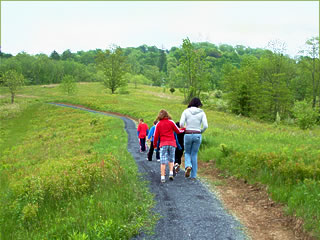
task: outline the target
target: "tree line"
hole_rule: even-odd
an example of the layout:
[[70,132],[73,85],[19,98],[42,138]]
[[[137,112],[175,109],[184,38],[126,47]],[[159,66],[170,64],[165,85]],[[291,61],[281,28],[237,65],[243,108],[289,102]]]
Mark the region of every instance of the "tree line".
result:
[[[305,101],[307,105],[314,109],[320,108],[320,72],[319,49],[319,37],[313,37],[306,41],[305,47],[299,56],[292,58],[285,54],[285,44],[277,41],[271,41],[267,49],[245,47],[241,45],[233,46],[225,44],[217,45],[207,42],[192,43],[188,38],[184,39],[181,46],[173,47],[169,50],[160,49],[154,46],[143,45],[138,47],[121,48],[116,46],[110,49],[72,52],[68,49],[61,54],[54,51],[48,56],[44,54],[30,55],[24,52],[15,55],[0,53],[1,60],[0,71],[1,76],[10,70],[15,71],[23,76],[25,84],[48,84],[61,83],[64,76],[72,77],[75,81],[101,82],[114,93],[118,89],[130,82],[136,85],[143,84],[166,87],[172,89],[179,88],[183,93],[185,102],[196,96],[207,99],[214,92],[217,98],[222,98],[228,111],[250,117],[273,121],[280,117],[282,119],[293,115],[293,110],[297,101]],[[2,83],[7,78],[1,77]]]

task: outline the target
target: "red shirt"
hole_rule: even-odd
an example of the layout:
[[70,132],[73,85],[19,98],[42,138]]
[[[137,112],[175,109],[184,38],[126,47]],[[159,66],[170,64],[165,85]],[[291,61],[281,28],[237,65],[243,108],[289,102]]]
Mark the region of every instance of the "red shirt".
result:
[[137,137],[141,138],[145,138],[147,135],[148,125],[145,123],[140,123],[138,126],[137,131],[139,132],[139,136]]
[[170,146],[178,147],[176,145],[176,141],[174,136],[174,132],[178,133],[177,134],[185,132],[183,131],[185,130],[180,130],[173,121],[166,118],[164,118],[158,122],[155,128],[154,139],[154,146],[156,149],[159,136],[160,138],[160,147],[169,145]]

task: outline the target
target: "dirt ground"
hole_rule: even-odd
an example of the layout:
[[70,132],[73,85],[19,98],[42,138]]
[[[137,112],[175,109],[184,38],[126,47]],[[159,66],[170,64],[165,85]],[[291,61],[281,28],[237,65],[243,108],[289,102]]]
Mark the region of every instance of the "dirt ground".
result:
[[283,210],[284,206],[274,202],[270,199],[264,186],[256,184],[257,185],[251,185],[242,180],[237,179],[233,177],[226,177],[222,175],[222,172],[217,169],[213,161],[208,163],[198,162],[199,168],[199,176],[210,185],[212,189],[216,192],[227,209],[240,220],[241,223],[247,228],[249,236],[254,240],[293,240],[297,239],[302,240],[315,240],[309,234],[304,232],[302,227],[303,223],[301,220],[291,216],[286,215]]

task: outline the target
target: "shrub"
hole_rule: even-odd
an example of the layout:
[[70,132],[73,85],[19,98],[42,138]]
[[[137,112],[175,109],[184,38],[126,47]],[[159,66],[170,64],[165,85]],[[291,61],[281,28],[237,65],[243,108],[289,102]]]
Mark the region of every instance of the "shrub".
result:
[[69,95],[74,94],[76,92],[77,88],[75,80],[73,76],[69,75],[65,75],[62,80],[61,85],[60,85],[63,92],[67,93]]
[[219,98],[218,99],[222,98],[222,91],[220,90],[216,90],[214,94],[215,98]]
[[227,112],[228,110],[228,103],[225,101],[221,99],[217,99],[217,101],[215,103],[215,107],[218,111]]
[[296,101],[294,105],[293,112],[294,115],[296,119],[296,121],[298,125],[301,129],[306,129],[311,128],[315,125],[317,120],[318,114],[306,100],[302,100],[304,101]]

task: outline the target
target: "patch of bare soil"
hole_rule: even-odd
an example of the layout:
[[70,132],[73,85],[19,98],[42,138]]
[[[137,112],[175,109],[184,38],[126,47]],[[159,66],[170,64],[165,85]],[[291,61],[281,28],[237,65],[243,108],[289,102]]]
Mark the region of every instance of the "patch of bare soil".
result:
[[269,197],[265,187],[257,184],[251,185],[242,180],[237,179],[233,177],[224,177],[221,171],[216,168],[213,160],[208,163],[205,163],[198,161],[200,178],[207,180],[210,185],[219,196],[226,208],[230,210],[248,230],[248,235],[254,240],[308,240],[316,240],[303,230],[303,223],[301,220],[291,216],[286,215],[283,210],[284,206],[271,200]]
[[174,95],[170,93],[170,94],[159,92],[148,91],[144,91],[144,93],[148,93],[154,96],[161,97],[159,98],[172,99],[179,99],[179,97]]
[[41,87],[46,88],[53,88],[59,85],[60,84],[48,84],[46,85],[41,85]]
[[29,98],[39,98],[36,96],[28,95],[20,94],[15,95],[18,97]]

